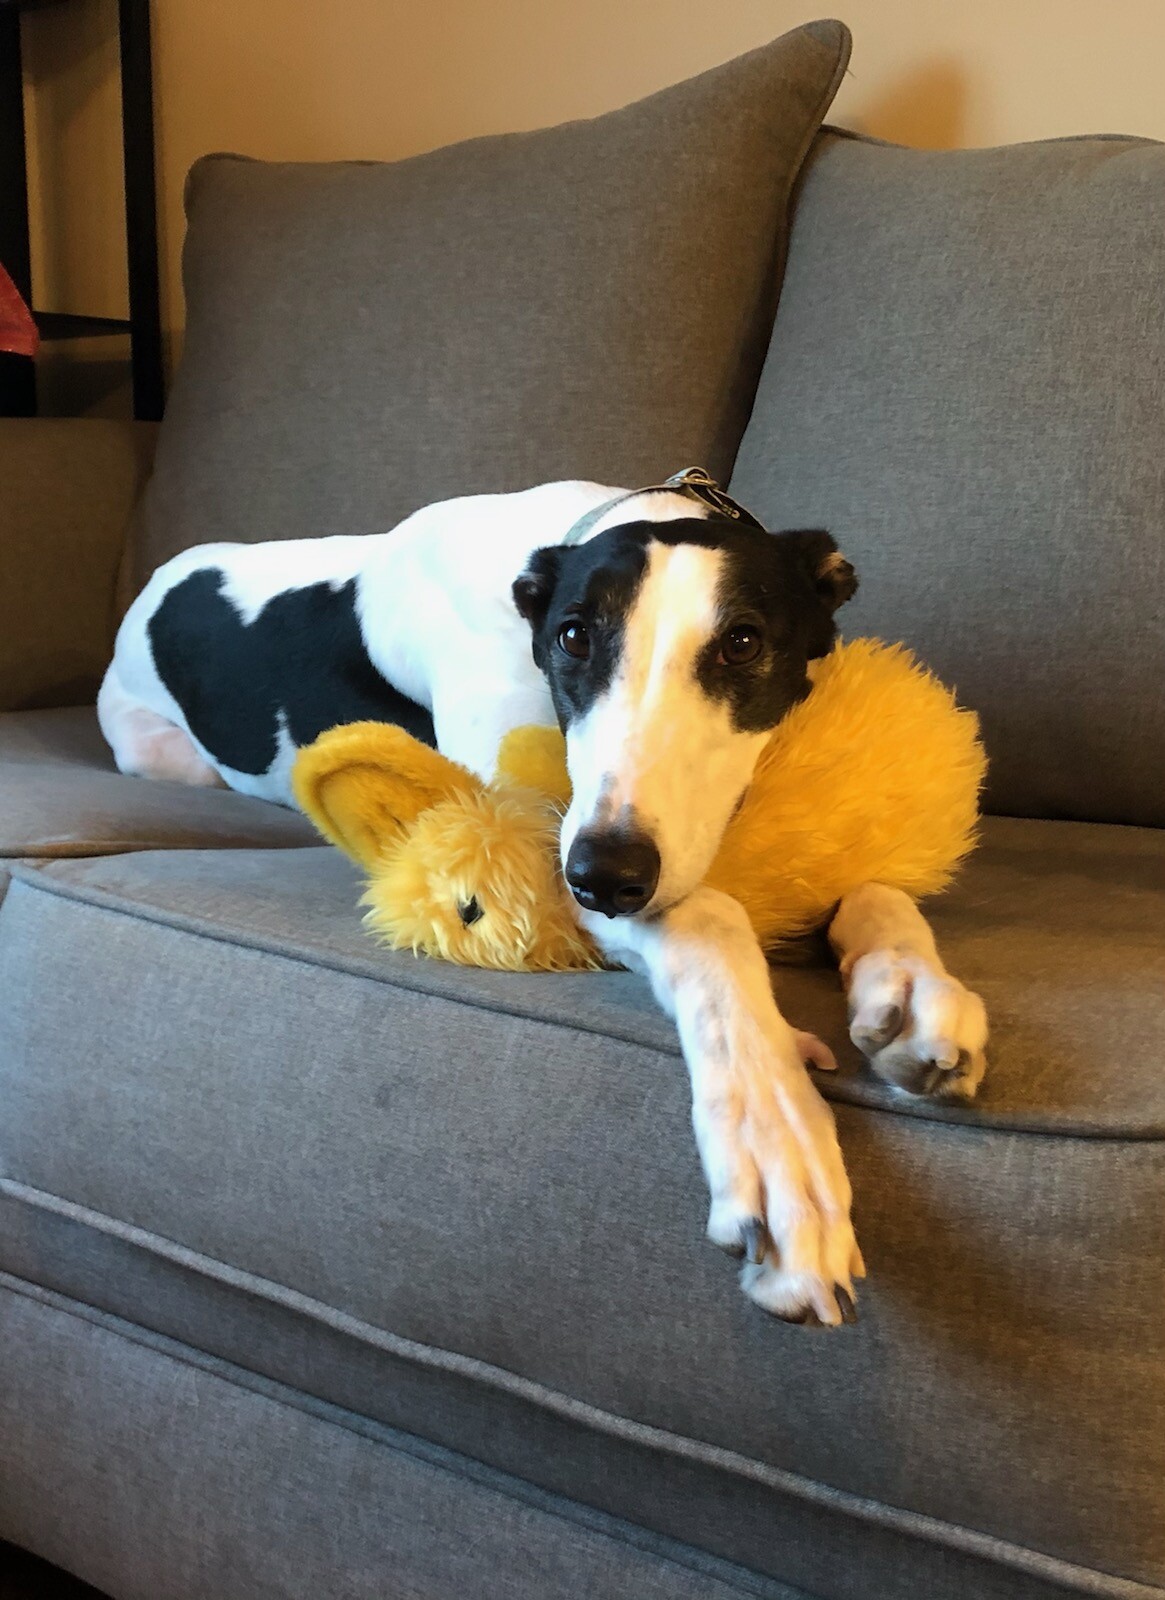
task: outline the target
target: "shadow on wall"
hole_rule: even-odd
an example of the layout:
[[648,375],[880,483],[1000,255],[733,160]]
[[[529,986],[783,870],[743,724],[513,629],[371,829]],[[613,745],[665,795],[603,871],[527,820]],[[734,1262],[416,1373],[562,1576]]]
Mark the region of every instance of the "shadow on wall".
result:
[[895,80],[887,89],[846,118],[847,125],[869,136],[914,148],[947,150],[961,147],[965,144],[970,87],[966,68],[951,58],[919,66]]

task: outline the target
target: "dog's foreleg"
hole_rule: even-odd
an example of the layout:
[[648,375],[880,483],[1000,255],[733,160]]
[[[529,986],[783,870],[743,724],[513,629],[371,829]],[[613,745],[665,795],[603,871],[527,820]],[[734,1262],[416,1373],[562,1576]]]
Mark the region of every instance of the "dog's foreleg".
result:
[[973,1098],[983,1078],[988,1027],[983,1000],[947,972],[939,956],[933,932],[915,903],[902,891],[871,882],[843,898],[828,931],[848,997],[851,1037],[879,1077],[898,1089],[917,1095]]
[[808,1077],[802,1057],[813,1054],[813,1042],[795,1034],[777,1010],[764,957],[742,907],[726,895],[702,886],[680,903],[652,920],[612,919],[584,913],[585,924],[610,957],[646,973],[663,1008],[675,1018],[692,1085],[692,1114],[698,1147],[711,1193],[708,1235],[729,1253],[747,1258],[741,1282],[752,1300],[787,1320],[835,1324],[852,1318],[853,1280],[864,1272],[850,1218],[851,1194],[831,1112]]

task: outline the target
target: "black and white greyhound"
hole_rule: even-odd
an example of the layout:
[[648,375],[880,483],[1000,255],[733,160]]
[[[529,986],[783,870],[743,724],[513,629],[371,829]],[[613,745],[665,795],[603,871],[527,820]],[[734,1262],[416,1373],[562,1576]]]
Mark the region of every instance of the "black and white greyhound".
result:
[[[786,1319],[833,1325],[853,1318],[853,1280],[865,1272],[850,1219],[851,1193],[831,1114],[805,1068],[834,1064],[827,1047],[786,1023],[774,1000],[767,963],[741,907],[701,883],[767,738],[788,710],[810,691],[814,665],[835,643],[834,612],[856,589],[853,569],[825,532],[768,533],[697,471],[636,492],[576,480],[429,505],[386,534],[193,548],[160,567],[126,614],[99,700],[100,722],[122,772],[195,784],[220,784],[290,806],[294,752],[331,725],[367,718],[396,721],[488,779],[504,732],[524,723],[561,724],[574,795],[561,827],[561,860],[582,921],[611,962],[643,971],[677,1028],[692,1082],[694,1130],[711,1195],[708,1236],[743,1262],[742,1287],[757,1304]],[[841,901],[828,929],[848,994],[852,1037],[881,1078],[906,1093],[974,1095],[984,1072],[987,1023],[982,1001],[943,969],[929,925],[906,894],[871,882]]]

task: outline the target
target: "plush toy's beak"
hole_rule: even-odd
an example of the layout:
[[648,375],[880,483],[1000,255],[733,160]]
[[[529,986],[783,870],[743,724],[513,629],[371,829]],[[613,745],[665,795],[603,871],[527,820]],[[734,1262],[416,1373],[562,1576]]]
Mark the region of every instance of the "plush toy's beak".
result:
[[385,848],[397,842],[420,814],[455,792],[479,793],[483,787],[478,777],[392,724],[364,722],[332,728],[299,752],[293,769],[292,787],[298,805],[327,839],[368,870],[382,857]]

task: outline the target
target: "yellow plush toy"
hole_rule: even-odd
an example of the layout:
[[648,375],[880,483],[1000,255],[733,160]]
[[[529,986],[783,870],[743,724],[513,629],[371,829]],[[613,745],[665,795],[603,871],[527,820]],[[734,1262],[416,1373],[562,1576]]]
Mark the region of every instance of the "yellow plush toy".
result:
[[558,865],[558,826],[570,796],[561,736],[555,728],[516,729],[503,744],[496,781],[489,785],[391,723],[363,722],[333,728],[299,753],[292,777],[297,802],[323,835],[361,865],[367,876],[365,925],[386,944],[462,964],[513,970],[561,970],[595,968],[602,964],[578,922]]
[[[943,888],[974,844],[985,761],[974,714],[959,709],[952,694],[903,647],[856,639],[817,664],[812,692],[775,729],[705,881],[740,900],[766,949],[823,924],[842,895],[868,881],[883,882],[919,898]],[[386,943],[456,962],[512,970],[561,970],[602,965],[580,927],[557,861],[558,825],[570,794],[562,735],[552,728],[518,728],[503,742],[496,779],[489,785],[390,724],[360,723],[331,730],[299,754],[293,779],[298,803],[324,835],[365,867],[367,926]]]

